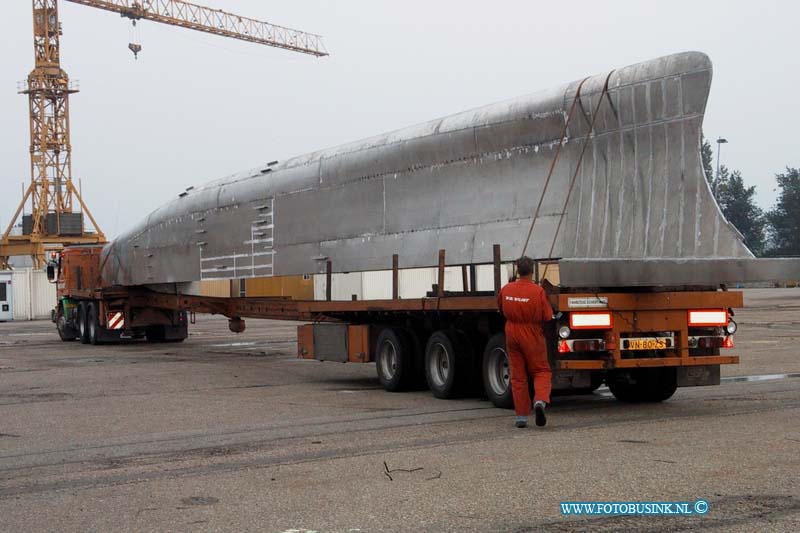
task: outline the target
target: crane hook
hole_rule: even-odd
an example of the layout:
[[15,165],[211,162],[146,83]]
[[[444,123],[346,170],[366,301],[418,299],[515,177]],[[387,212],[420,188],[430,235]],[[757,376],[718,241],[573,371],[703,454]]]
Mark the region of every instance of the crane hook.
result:
[[133,43],[129,43],[128,47],[133,53],[136,59],[138,60],[138,53],[142,50],[142,46],[139,44]]

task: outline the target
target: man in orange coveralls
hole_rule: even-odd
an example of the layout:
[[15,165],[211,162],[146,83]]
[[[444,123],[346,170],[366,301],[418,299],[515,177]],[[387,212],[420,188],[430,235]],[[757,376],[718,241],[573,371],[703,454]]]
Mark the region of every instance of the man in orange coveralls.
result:
[[532,280],[534,261],[527,257],[523,257],[516,262],[518,279],[503,287],[498,297],[498,307],[506,319],[505,329],[507,350],[511,375],[510,380],[517,419],[515,425],[519,428],[526,427],[531,408],[531,401],[528,385],[528,374],[532,377],[535,395],[534,402],[535,422],[538,427],[546,424],[545,408],[550,399],[552,373],[549,364],[543,328],[543,324],[553,319],[553,311],[548,301],[544,290]]

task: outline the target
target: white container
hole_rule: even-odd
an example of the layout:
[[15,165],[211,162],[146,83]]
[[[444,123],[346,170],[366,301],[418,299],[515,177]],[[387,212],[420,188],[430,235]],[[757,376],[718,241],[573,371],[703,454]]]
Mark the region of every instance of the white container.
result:
[[13,297],[13,286],[12,281],[13,275],[11,271],[0,271],[0,322],[3,322],[13,320],[14,316]]
[[56,304],[57,293],[55,284],[48,282],[45,271],[27,268],[12,270],[13,303],[10,307],[13,311],[13,320],[26,320],[47,319],[51,317],[51,312]]

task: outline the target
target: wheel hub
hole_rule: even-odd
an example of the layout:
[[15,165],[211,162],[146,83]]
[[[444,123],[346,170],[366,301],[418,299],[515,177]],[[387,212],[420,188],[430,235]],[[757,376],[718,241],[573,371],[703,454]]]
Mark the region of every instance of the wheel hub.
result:
[[508,389],[510,382],[510,369],[507,354],[502,348],[496,348],[489,354],[488,377],[489,384],[493,392],[499,396],[505,394]]
[[387,379],[393,379],[397,371],[398,365],[398,361],[396,348],[392,342],[384,342],[381,348],[380,359],[381,371]]
[[450,372],[450,355],[442,344],[437,344],[433,347],[432,355],[430,358],[430,363],[429,372],[435,384],[440,387],[444,386],[447,382]]

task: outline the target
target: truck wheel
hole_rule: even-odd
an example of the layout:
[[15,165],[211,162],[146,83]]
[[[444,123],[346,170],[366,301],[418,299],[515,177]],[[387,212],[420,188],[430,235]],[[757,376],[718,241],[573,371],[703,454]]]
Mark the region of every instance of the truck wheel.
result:
[[79,334],[75,329],[68,325],[67,326],[66,320],[63,314],[59,314],[56,319],[56,324],[58,333],[61,340],[67,342],[74,341],[78,338]]
[[413,384],[415,356],[410,337],[404,331],[394,328],[384,328],[377,338],[375,359],[377,374],[382,387],[388,391],[394,392],[406,389]]
[[425,375],[429,388],[435,397],[444,399],[458,397],[470,383],[470,365],[469,348],[463,335],[456,331],[449,331],[436,331],[428,340],[425,351]]
[[88,340],[89,344],[96,345],[100,344],[99,320],[98,319],[97,306],[93,303],[88,304],[87,320]]
[[82,344],[88,344],[89,340],[88,330],[87,323],[87,310],[85,302],[80,302],[78,306],[78,337]]
[[510,384],[510,370],[507,353],[504,333],[497,333],[490,338],[483,353],[482,372],[485,394],[495,407],[508,409],[514,407],[512,392]]
[[657,403],[667,400],[674,394],[677,388],[677,370],[673,368],[642,368],[632,370],[627,374],[611,374],[607,380],[610,390],[617,400],[627,403]]

